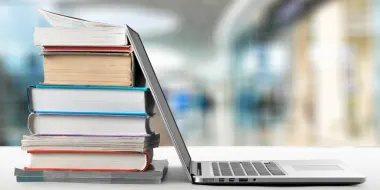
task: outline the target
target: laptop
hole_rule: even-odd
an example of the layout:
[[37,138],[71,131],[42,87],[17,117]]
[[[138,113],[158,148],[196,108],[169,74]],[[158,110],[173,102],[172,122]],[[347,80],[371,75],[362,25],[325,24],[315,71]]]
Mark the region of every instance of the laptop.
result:
[[127,35],[137,60],[142,70],[162,117],[168,132],[182,164],[185,173],[191,183],[200,184],[251,185],[261,184],[274,185],[338,185],[359,184],[365,182],[365,176],[354,171],[340,161],[330,160],[276,160],[228,161],[198,161],[192,160],[174,118],[156,75],[140,38],[139,34],[126,25]]

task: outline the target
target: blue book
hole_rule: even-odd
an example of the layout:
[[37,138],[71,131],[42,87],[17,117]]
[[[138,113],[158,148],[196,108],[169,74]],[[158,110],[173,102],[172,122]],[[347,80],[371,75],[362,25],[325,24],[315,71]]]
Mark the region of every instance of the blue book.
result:
[[28,88],[28,107],[30,112],[40,114],[66,114],[71,115],[75,114],[86,115],[118,115],[141,116],[148,116],[153,115],[155,103],[149,88],[138,87],[106,86],[80,86],[58,85],[36,85]]

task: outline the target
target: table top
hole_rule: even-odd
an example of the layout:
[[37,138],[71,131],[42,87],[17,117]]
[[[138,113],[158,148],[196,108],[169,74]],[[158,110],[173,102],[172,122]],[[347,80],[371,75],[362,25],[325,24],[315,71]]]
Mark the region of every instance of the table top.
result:
[[[297,187],[297,189],[378,189],[380,186],[380,148],[360,147],[248,147],[212,147],[207,146],[203,147],[188,147],[193,160],[201,161],[202,160],[288,160],[301,159],[339,159],[361,173],[367,176],[367,181],[363,184],[352,186],[323,186]],[[120,184],[92,184],[70,183],[17,183],[13,173],[15,167],[23,167],[29,164],[29,155],[18,147],[0,147],[0,179],[1,189],[50,190],[63,189],[68,190],[73,189],[85,189],[98,190],[106,188],[111,188],[115,190],[128,188],[133,189],[148,189],[155,188],[155,190],[164,189],[223,189],[232,187],[230,186],[218,186],[194,185],[189,182],[182,168],[178,157],[173,147],[162,147],[155,149],[154,156],[155,159],[169,159],[169,168],[167,176],[163,184],[132,185]],[[294,187],[279,187],[257,186],[254,189],[294,189]],[[253,187],[247,186],[239,186],[235,188],[247,189]]]

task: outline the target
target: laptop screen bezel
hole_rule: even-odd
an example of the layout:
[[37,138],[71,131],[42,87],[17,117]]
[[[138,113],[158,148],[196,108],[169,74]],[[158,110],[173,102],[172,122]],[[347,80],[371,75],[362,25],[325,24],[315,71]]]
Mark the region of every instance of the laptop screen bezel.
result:
[[165,96],[150,61],[144,46],[140,37],[138,33],[128,26],[126,26],[126,33],[129,41],[132,47],[134,55],[136,56],[137,61],[141,68],[148,85],[156,103],[156,105],[161,114],[167,131],[171,139],[179,157],[183,167],[190,181],[192,181],[191,174],[191,157],[188,151],[185,143],[180,132]]

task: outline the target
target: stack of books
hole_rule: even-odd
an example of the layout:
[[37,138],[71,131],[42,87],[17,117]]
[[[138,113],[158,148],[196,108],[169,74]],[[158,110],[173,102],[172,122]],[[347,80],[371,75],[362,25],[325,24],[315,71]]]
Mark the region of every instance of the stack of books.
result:
[[[111,26],[82,26],[78,27],[61,27],[35,28],[35,45],[42,47],[42,55],[44,59],[44,82],[28,88],[29,109],[31,113],[28,119],[28,127],[31,134],[22,138],[22,149],[27,151],[31,156],[31,163],[23,169],[16,169],[15,174],[19,182],[36,181],[79,182],[140,183],[156,183],[161,182],[166,172],[168,163],[162,160],[153,161],[153,149],[159,146],[160,136],[150,129],[150,119],[153,115],[155,103],[150,90],[145,87],[145,79],[129,45],[123,27]],[[89,22],[44,11],[46,18],[55,20],[66,19],[65,24],[72,22]],[[138,174],[145,171],[148,173]]]

